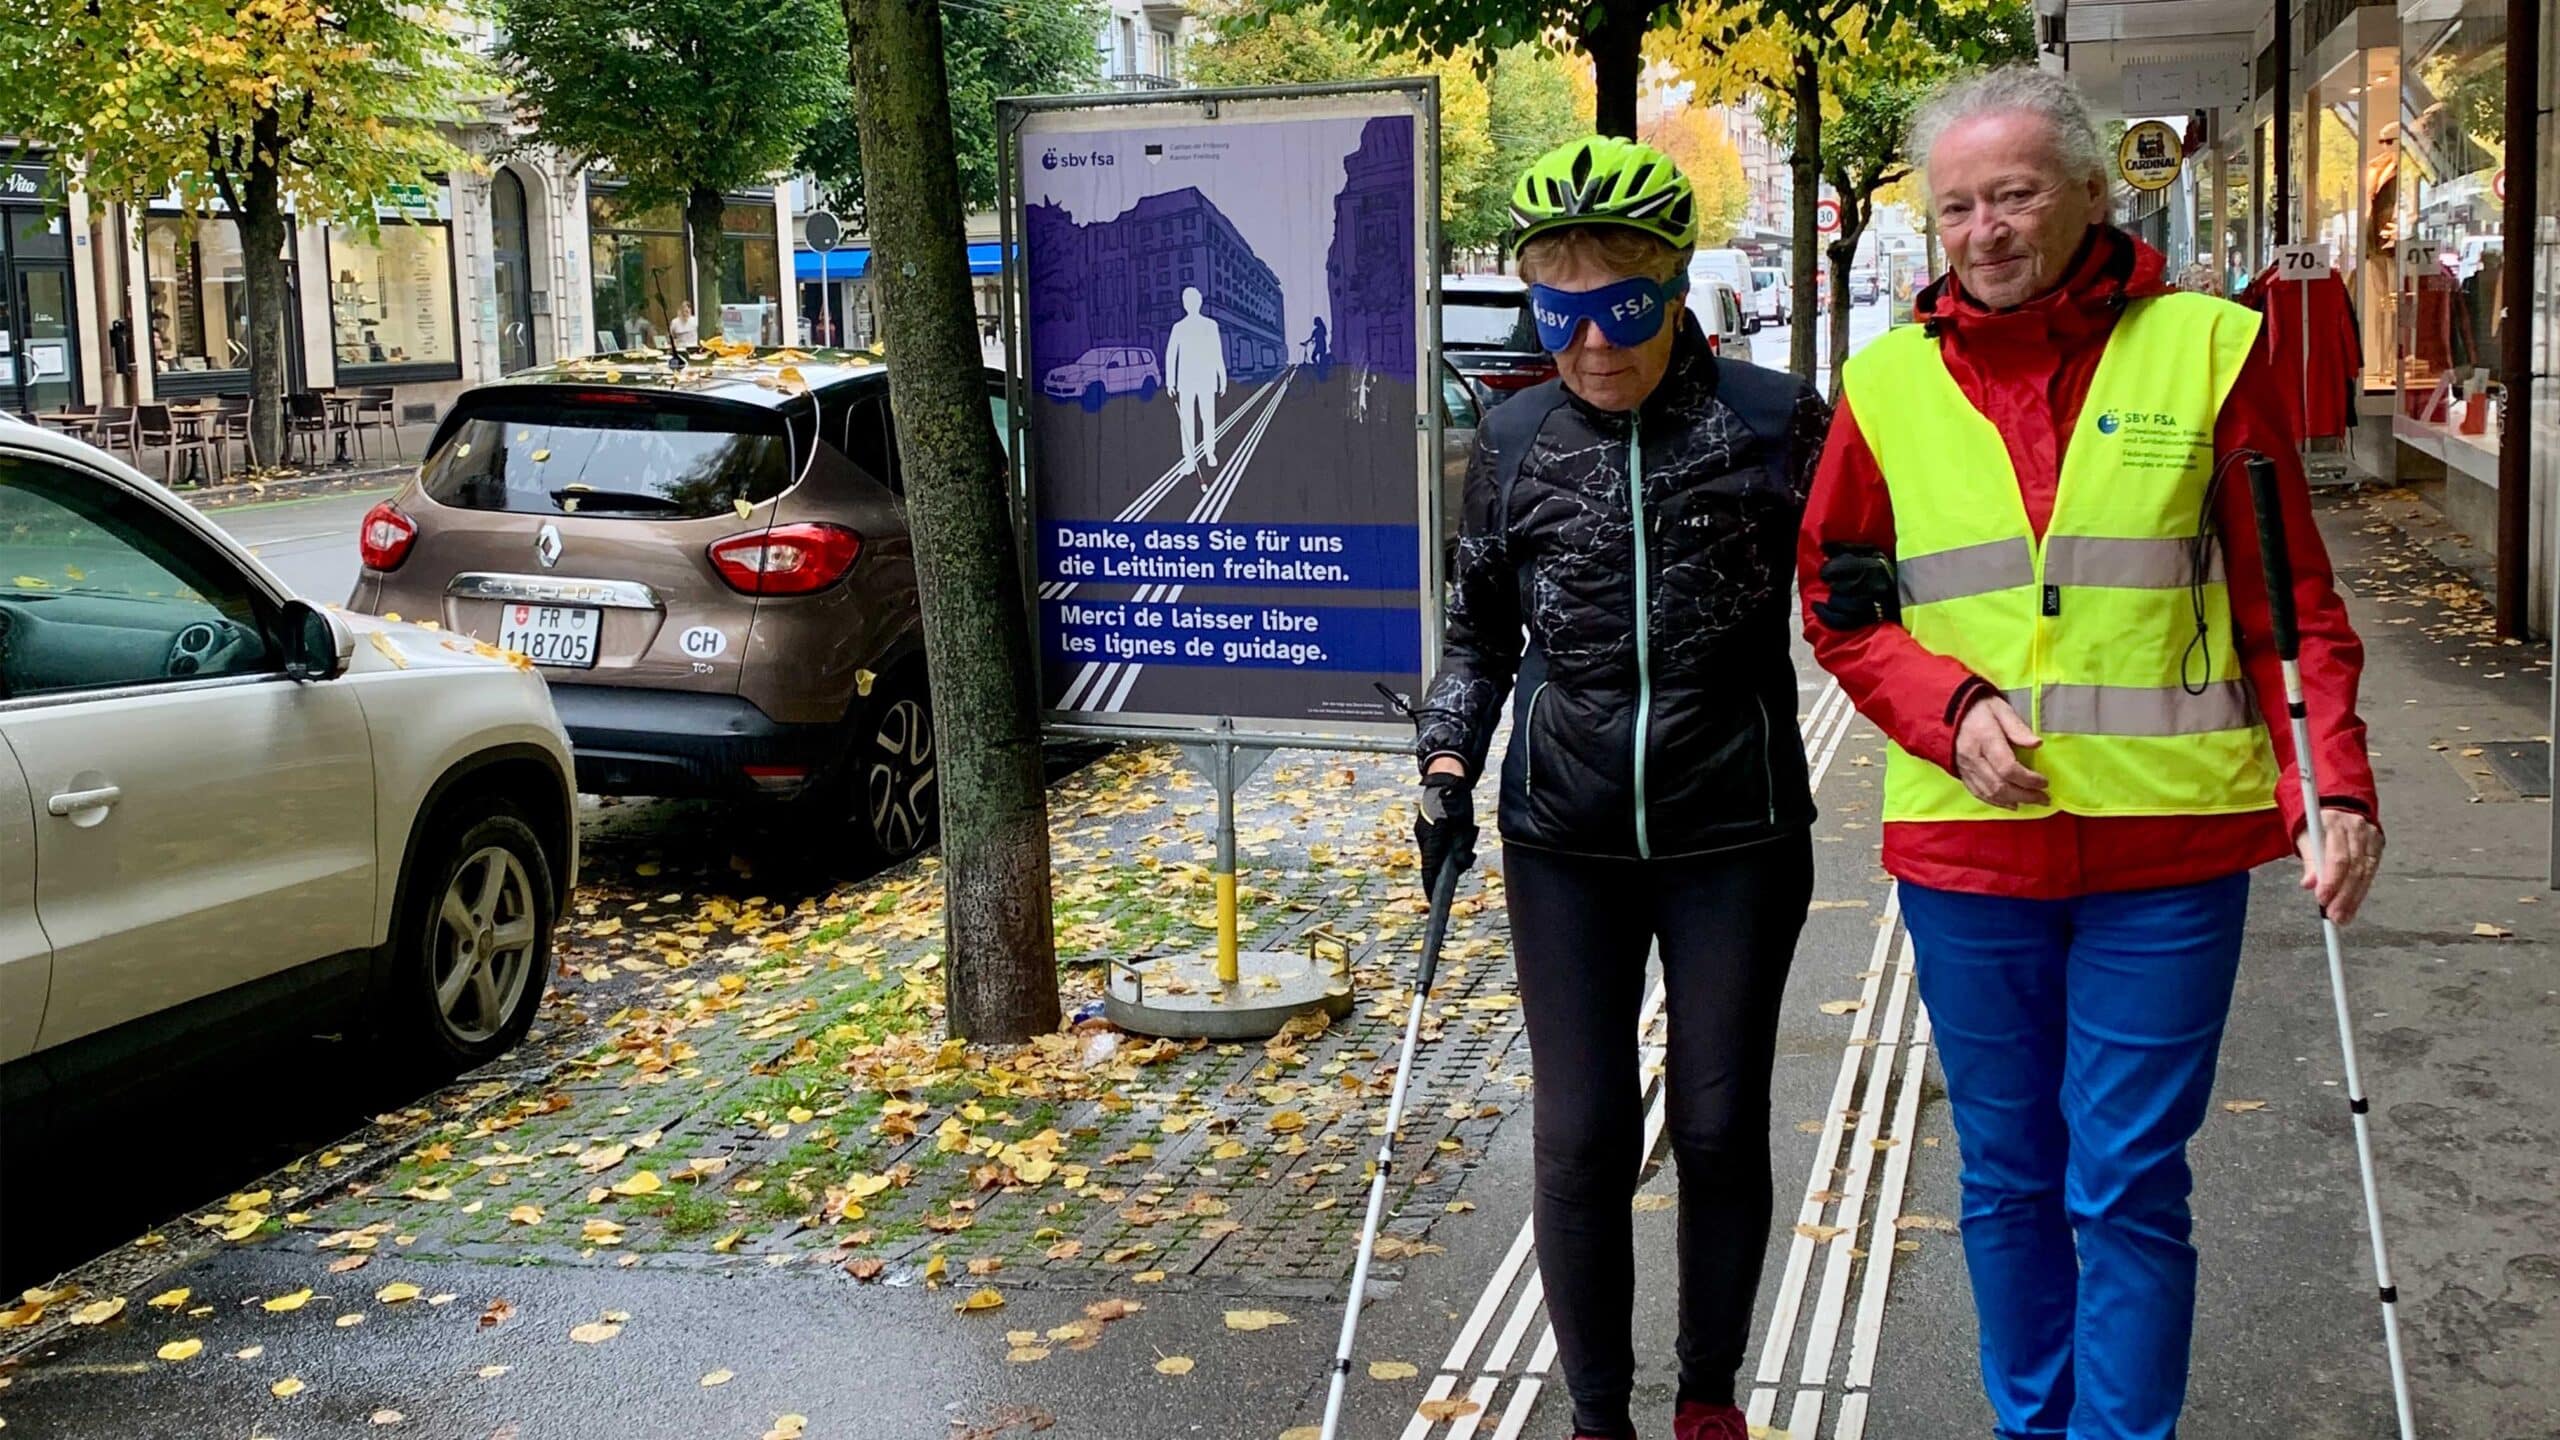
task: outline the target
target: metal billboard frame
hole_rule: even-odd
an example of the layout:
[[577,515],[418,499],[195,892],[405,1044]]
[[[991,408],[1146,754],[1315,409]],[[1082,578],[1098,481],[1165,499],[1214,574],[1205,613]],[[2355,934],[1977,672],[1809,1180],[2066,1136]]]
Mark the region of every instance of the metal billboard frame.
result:
[[[1045,667],[1039,632],[1036,515],[1032,504],[1038,440],[1029,420],[1034,394],[1027,375],[1027,263],[1020,246],[1028,223],[1019,172],[1021,128],[1033,116],[1060,111],[1167,111],[1167,122],[1220,119],[1222,108],[1233,104],[1369,96],[1404,96],[1413,102],[1417,129],[1416,262],[1423,280],[1417,319],[1416,426],[1422,584],[1418,607],[1421,629],[1420,681],[1427,684],[1437,666],[1442,637],[1443,561],[1441,475],[1445,444],[1440,417],[1440,127],[1438,78],[1416,77],[1304,85],[999,98],[996,102],[1000,227],[1005,267],[1003,316],[1007,449],[1012,462],[1011,497],[1026,606],[1021,620],[1031,631],[1033,653]],[[1235,751],[1283,748],[1405,754],[1412,744],[1406,721],[1347,722],[1325,731],[1220,715],[1192,725],[1179,716],[1138,715],[1126,723],[1098,723],[1042,707],[1043,733],[1055,738],[1170,743],[1217,753],[1219,771],[1228,772]]]

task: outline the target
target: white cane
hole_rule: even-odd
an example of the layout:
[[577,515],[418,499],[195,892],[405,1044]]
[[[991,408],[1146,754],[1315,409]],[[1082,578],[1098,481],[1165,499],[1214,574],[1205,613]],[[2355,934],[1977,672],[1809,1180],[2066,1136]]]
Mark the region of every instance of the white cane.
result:
[[1449,922],[1451,905],[1461,876],[1473,861],[1474,827],[1468,826],[1455,836],[1432,885],[1429,912],[1420,963],[1403,1036],[1399,1062],[1387,1112],[1385,1131],[1376,1158],[1361,1237],[1323,1415],[1320,1440],[1335,1440],[1347,1382],[1352,1369],[1356,1329],[1393,1163],[1393,1152],[1419,1040],[1421,1024]]
[[[2279,657],[2304,807],[2306,836],[2315,873],[2325,872],[2326,844],[2309,726],[2299,666],[2300,643],[2276,466],[2264,456],[2251,456],[2247,465],[2268,592],[2270,622]],[[2370,1107],[2361,1080],[2338,927],[2323,907],[2321,915],[2324,942],[2383,1323],[2400,1437],[2413,1440],[2416,1434],[2398,1321],[2397,1298],[2386,1245],[2369,1120]]]

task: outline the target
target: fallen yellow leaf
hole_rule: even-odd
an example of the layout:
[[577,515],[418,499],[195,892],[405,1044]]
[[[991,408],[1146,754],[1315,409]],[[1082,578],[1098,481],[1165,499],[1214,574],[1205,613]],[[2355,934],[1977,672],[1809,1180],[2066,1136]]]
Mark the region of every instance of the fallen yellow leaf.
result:
[[1863,1000],[1834,1000],[1821,1003],[1818,1008],[1822,1014],[1836,1016],[1856,1012],[1864,1007]]
[[271,1394],[279,1398],[289,1398],[302,1392],[307,1387],[298,1377],[288,1377],[273,1383],[270,1387]]
[[701,1388],[713,1388],[727,1383],[734,1378],[734,1371],[724,1368],[702,1375],[698,1383]]
[[1434,1422],[1454,1420],[1473,1413],[1481,1408],[1477,1401],[1462,1398],[1423,1401],[1417,1407],[1417,1413]]
[[580,1325],[570,1330],[570,1338],[575,1342],[585,1344],[600,1344],[617,1336],[623,1328],[619,1323],[599,1321]]
[[955,1305],[955,1311],[972,1312],[990,1310],[1002,1307],[1005,1303],[1004,1297],[993,1288],[980,1288]]
[[189,1338],[164,1344],[157,1352],[158,1358],[171,1362],[182,1362],[193,1358],[203,1350],[203,1341],[199,1338]]
[[409,1282],[395,1282],[384,1286],[376,1292],[376,1300],[386,1304],[397,1304],[417,1298],[422,1292],[421,1287]]
[[151,1308],[174,1309],[183,1306],[191,1294],[191,1289],[184,1287],[179,1287],[164,1292],[149,1299],[146,1303]]
[[405,1418],[401,1411],[385,1408],[373,1412],[369,1422],[376,1426],[388,1426],[400,1424]]
[[482,1366],[476,1373],[480,1379],[494,1379],[507,1373],[513,1367],[503,1364],[491,1364]]
[[1631,1202],[1631,1209],[1638,1212],[1660,1212],[1675,1209],[1677,1202],[1676,1196],[1668,1193],[1647,1192],[1636,1195]]
[[1191,1356],[1166,1356],[1156,1361],[1153,1367],[1157,1373],[1169,1376],[1180,1376],[1190,1374],[1196,1364]]
[[662,1180],[654,1171],[642,1170],[613,1184],[610,1188],[614,1194],[629,1197],[643,1196],[655,1193],[662,1188]]
[[127,1305],[122,1296],[94,1302],[73,1312],[69,1319],[73,1326],[92,1326],[102,1324],[121,1314]]
[[253,1360],[259,1358],[264,1352],[264,1345],[252,1345],[234,1353],[234,1358],[242,1360]]
[[2237,1114],[2253,1112],[2266,1108],[2269,1102],[2263,1098],[2226,1101],[2222,1107],[2226,1112]]
[[313,1298],[314,1291],[306,1287],[294,1292],[267,1300],[262,1303],[262,1309],[272,1313],[287,1313],[301,1309]]
[[1263,1310],[1229,1310],[1224,1313],[1224,1323],[1228,1329],[1250,1332],[1292,1323],[1289,1317],[1278,1312]]
[[1809,1223],[1799,1223],[1794,1228],[1795,1234],[1819,1243],[1826,1243],[1845,1232],[1844,1227]]
[[1367,1370],[1371,1379],[1379,1381],[1394,1381],[1412,1379],[1418,1375],[1418,1367],[1407,1361],[1371,1361]]

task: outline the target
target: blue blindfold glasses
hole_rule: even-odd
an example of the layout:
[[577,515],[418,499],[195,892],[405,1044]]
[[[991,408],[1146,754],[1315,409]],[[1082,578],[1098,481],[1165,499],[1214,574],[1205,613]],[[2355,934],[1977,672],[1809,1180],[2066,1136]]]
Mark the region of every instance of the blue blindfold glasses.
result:
[[1542,344],[1550,353],[1567,350],[1584,322],[1590,322],[1611,345],[1623,348],[1642,345],[1656,336],[1663,326],[1669,301],[1688,291],[1687,277],[1679,274],[1667,285],[1645,277],[1635,277],[1589,291],[1568,291],[1535,284],[1530,289],[1531,306]]

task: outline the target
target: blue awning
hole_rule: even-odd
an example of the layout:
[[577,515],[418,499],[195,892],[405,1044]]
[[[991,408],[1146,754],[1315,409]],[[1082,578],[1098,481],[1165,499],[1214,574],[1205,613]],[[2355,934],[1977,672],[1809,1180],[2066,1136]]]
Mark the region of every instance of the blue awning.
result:
[[[858,280],[867,277],[872,251],[866,246],[841,248],[824,254],[804,248],[795,251],[795,279],[801,283],[817,283],[823,280]],[[1000,242],[973,242],[967,247],[970,273],[974,275],[993,275],[1001,273],[1003,266],[1003,250]]]

